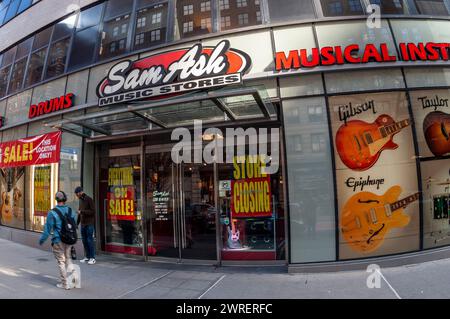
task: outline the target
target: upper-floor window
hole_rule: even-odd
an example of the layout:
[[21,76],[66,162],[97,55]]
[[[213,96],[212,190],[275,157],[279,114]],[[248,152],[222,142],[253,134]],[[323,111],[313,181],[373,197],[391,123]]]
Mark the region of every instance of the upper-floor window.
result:
[[146,17],[144,16],[145,17],[138,18],[137,23],[137,28],[140,28],[145,27],[146,23]]
[[183,33],[185,33],[192,32],[193,30],[193,21],[188,21],[183,24]]
[[191,4],[189,5],[185,5],[183,8],[184,15],[189,15],[193,14],[193,5]]
[[219,0],[219,6],[220,10],[226,10],[230,8],[229,1],[230,0]]
[[209,1],[204,1],[206,2],[201,2],[201,7],[200,5],[201,11],[202,12],[210,11],[211,9],[211,2]]
[[247,5],[247,0],[236,0],[237,5],[238,9],[240,7],[246,7]]

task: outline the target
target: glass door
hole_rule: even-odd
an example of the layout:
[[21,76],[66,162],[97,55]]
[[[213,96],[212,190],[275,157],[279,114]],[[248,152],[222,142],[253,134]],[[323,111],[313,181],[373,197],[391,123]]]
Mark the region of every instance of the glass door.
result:
[[217,260],[217,243],[216,224],[217,212],[215,204],[215,187],[214,166],[205,164],[184,164],[179,166],[181,179],[180,184],[182,188],[180,201],[181,211],[181,241],[182,247],[181,254],[181,258],[186,259],[209,260]]
[[148,255],[152,256],[183,259],[206,260],[217,260],[216,219],[217,212],[215,208],[214,193],[214,169],[213,165],[176,164],[172,161],[170,152],[163,152],[159,153],[146,154],[145,164],[146,168],[147,233],[148,241]]

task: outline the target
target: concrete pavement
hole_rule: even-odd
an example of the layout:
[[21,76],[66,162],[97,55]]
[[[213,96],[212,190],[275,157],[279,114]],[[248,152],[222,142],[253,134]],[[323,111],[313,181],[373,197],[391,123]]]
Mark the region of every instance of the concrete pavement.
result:
[[434,261],[421,264],[380,270],[383,276],[380,288],[368,289],[366,283],[369,274],[364,271],[354,271],[334,273],[304,274],[288,274],[285,267],[216,267],[152,263],[123,259],[102,255],[98,257],[96,266],[80,264],[82,275],[82,289],[75,289],[67,291],[56,288],[57,272],[56,261],[51,253],[0,239],[0,298],[12,299],[57,298],[78,298],[137,299],[145,298],[168,299],[226,299],[329,298],[431,298],[450,298],[450,259]]

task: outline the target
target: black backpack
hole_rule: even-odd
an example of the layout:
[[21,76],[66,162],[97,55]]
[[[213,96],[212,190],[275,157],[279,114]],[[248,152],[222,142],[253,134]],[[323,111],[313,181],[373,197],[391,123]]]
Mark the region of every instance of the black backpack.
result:
[[75,221],[72,217],[72,211],[70,207],[69,206],[69,211],[67,215],[62,214],[60,210],[57,208],[53,208],[53,211],[57,213],[62,222],[61,229],[59,232],[60,233],[60,237],[62,242],[68,245],[75,245],[78,239],[77,230],[77,225]]

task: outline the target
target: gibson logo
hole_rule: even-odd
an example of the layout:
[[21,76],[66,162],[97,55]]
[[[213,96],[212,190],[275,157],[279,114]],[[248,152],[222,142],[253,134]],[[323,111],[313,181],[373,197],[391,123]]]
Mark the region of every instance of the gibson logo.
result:
[[188,49],[183,49],[160,54],[136,61],[122,61],[111,68],[107,77],[98,85],[97,94],[99,98],[99,106],[103,106],[151,98],[161,98],[167,95],[176,95],[191,91],[234,84],[242,82],[242,75],[250,68],[251,60],[247,54],[235,49],[230,49],[230,42],[224,39],[215,47],[204,47],[199,43]]
[[350,118],[367,111],[372,109],[373,115],[377,113],[375,109],[375,104],[374,100],[372,100],[365,103],[358,105],[354,106],[351,102],[347,105],[342,105],[338,107],[339,113],[339,120],[344,122],[346,126],[348,119],[351,119]]

